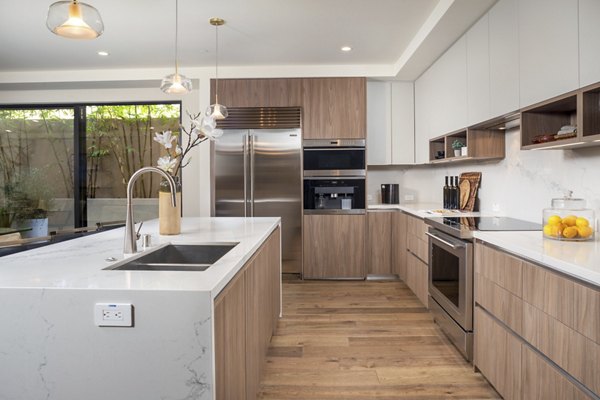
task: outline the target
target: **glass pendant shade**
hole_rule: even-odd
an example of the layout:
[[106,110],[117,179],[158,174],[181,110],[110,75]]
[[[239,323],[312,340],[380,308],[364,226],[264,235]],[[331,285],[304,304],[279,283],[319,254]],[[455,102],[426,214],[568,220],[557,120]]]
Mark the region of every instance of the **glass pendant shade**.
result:
[[73,39],[95,39],[103,33],[104,27],[102,19],[97,9],[85,3],[81,3],[76,0],[70,1],[59,1],[51,4],[48,10],[47,21],[46,21],[48,29],[56,35]]
[[219,104],[217,99],[217,103],[211,105],[207,108],[206,113],[205,113],[207,117],[210,117],[216,120],[222,120],[228,117],[228,111],[226,106]]
[[176,72],[176,73],[165,76],[162,80],[160,88],[162,91],[168,94],[184,94],[189,93],[192,89],[192,83],[190,79]]

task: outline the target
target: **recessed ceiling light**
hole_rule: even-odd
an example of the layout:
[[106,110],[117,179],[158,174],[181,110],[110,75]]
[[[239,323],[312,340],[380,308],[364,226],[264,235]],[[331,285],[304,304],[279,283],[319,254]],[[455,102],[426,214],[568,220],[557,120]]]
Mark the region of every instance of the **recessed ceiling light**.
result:
[[109,54],[108,52],[104,51],[99,51],[96,53],[100,56],[108,56]]
[[349,46],[343,46],[342,48],[341,46],[341,51],[345,52],[349,52],[353,49]]

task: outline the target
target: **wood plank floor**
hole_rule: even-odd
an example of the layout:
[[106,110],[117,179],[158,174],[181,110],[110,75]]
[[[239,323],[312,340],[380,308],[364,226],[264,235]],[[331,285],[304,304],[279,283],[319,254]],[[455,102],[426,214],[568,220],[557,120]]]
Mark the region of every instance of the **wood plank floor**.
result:
[[403,282],[355,282],[297,281],[283,283],[283,315],[269,349],[266,371],[261,384],[259,399],[498,399],[498,395],[446,339],[434,323],[432,317]]

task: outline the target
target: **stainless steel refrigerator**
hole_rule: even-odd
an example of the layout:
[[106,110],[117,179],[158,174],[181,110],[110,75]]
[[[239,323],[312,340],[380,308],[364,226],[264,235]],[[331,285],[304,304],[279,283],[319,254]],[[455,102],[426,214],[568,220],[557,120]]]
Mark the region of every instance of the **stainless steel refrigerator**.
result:
[[[300,110],[295,108],[297,117],[289,118],[289,109],[285,109],[229,109],[230,116],[225,120],[219,122],[218,127],[223,128],[224,134],[216,140],[213,149],[213,215],[220,217],[267,217],[276,216],[282,218],[282,268],[284,273],[302,273],[301,222],[302,214],[301,145]],[[267,124],[265,117],[268,113],[272,117]]]

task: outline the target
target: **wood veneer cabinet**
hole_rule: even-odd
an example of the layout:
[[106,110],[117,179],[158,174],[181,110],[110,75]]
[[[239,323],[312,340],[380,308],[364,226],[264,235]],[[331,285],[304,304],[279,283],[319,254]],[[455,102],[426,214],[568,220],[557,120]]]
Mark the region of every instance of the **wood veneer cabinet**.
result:
[[[283,107],[302,106],[302,79],[294,78],[277,78],[273,79],[219,79],[219,102],[229,107]],[[211,103],[214,102],[215,86],[215,81],[211,79]]]
[[367,214],[368,230],[367,237],[367,273],[374,275],[390,275],[396,273],[393,267],[392,256],[392,229],[393,215],[397,212],[391,211],[369,211]]
[[364,279],[366,274],[365,266],[366,262],[365,252],[366,242],[366,215],[339,215],[331,214],[327,215],[313,214],[303,216],[303,276],[307,279]]
[[[483,314],[493,321],[496,329],[503,329],[522,343],[521,373],[523,377],[521,399],[567,399],[592,398],[587,391],[600,395],[600,344],[598,340],[600,332],[600,290],[536,264],[531,263],[484,244],[475,243],[475,289],[476,317]],[[507,377],[491,370],[502,366],[490,337],[490,327],[475,320],[475,364],[504,397],[514,398],[502,392],[502,380]]]
[[366,139],[366,78],[359,77],[357,78],[307,78],[302,80],[303,114],[303,138],[308,139]]
[[428,239],[425,233],[427,232],[427,226],[422,219],[407,214],[406,219],[407,232],[406,243],[406,255],[407,259],[406,264],[406,277],[405,281],[407,285],[417,296],[421,301],[425,307],[428,307],[428,275],[429,271],[428,262],[429,258],[428,251]]
[[407,267],[407,220],[407,216],[404,212],[393,212],[392,223],[392,260],[394,271],[400,278],[401,280],[406,281]]
[[280,228],[276,229],[251,259],[221,292],[215,299],[214,308],[216,392],[216,399],[242,399],[251,400],[256,399],[260,382],[266,363],[266,354],[270,340],[275,329],[280,310]]

